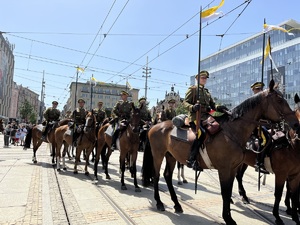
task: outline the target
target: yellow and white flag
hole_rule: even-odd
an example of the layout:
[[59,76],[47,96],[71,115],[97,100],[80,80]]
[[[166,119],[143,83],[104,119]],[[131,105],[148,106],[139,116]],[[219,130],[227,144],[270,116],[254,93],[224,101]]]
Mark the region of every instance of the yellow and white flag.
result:
[[289,32],[289,31],[281,27],[276,25],[272,25],[264,24],[263,27],[263,32],[266,33],[272,30],[279,30],[288,34],[289,35],[293,35],[294,37],[294,34]]
[[94,85],[95,86],[96,86],[98,81],[97,81],[95,77],[94,78],[92,74],[92,77],[90,79],[90,83]]
[[84,72],[84,68],[77,66],[76,69],[77,67],[77,72],[79,72],[83,73]]
[[204,22],[205,22],[211,19],[217,18],[224,15],[222,14],[224,13],[220,12],[216,13],[218,12],[216,12],[219,8],[223,6],[225,0],[222,0],[220,4],[218,6],[214,6],[208,9],[201,12],[201,21]]
[[128,90],[132,90],[133,89],[131,85],[130,85],[128,81],[126,81],[126,87],[130,89]]
[[263,59],[261,62],[261,65],[263,60],[264,60],[265,61],[268,56],[270,60],[271,60],[275,70],[278,72],[278,69],[271,55],[271,48],[270,35],[268,38],[267,44],[265,48],[264,58]]

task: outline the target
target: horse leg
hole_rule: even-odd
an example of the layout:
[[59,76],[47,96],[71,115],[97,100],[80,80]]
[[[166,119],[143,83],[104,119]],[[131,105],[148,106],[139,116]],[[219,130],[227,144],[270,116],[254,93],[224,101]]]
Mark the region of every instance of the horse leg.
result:
[[[91,162],[94,162],[95,161],[95,153],[94,153],[94,148],[93,148],[91,153],[92,153],[92,159],[91,159]],[[95,148],[97,148],[96,146]],[[97,145],[96,145],[97,146]]]
[[52,165],[55,166],[55,154],[56,156],[55,151],[56,147],[56,143],[52,143],[51,145],[52,151]]
[[35,144],[33,146],[33,156],[32,160],[35,164],[36,162],[37,164],[36,153],[38,149],[42,143],[42,141],[40,140],[36,140]]
[[300,224],[298,215],[297,211],[299,200],[299,179],[297,179],[294,177],[289,177],[288,181],[289,183],[289,190],[291,194],[292,210],[292,218],[294,222],[298,225]]
[[172,179],[173,173],[176,163],[176,159],[169,153],[167,153],[166,156],[166,164],[164,172],[164,177],[166,181],[171,197],[171,198],[175,205],[174,204],[175,213],[182,213],[183,211],[183,210],[179,202],[172,183]]
[[137,151],[135,152],[133,152],[131,156],[131,161],[132,163],[131,168],[131,172],[133,176],[134,180],[135,192],[141,192],[141,191],[138,185],[136,175],[137,170],[136,167],[137,153],[138,155]]
[[67,170],[65,162],[65,157],[67,152],[68,154],[68,147],[66,143],[64,146],[64,149],[62,155],[62,160],[63,170]]
[[243,184],[243,177],[246,170],[248,166],[247,164],[243,164],[239,166],[237,170],[236,179],[238,182],[238,187],[240,196],[242,196],[242,199],[243,203],[248,204],[250,204],[250,202],[248,198],[245,190]]
[[106,175],[106,179],[111,179],[110,175],[108,173],[108,163],[111,153],[111,151],[107,151],[107,154],[106,152],[106,150],[108,147],[106,144],[103,148],[102,152],[106,153],[106,154],[104,154],[103,158],[104,162],[103,160],[104,167],[104,171]]
[[177,176],[178,182],[177,181],[178,185],[182,185],[183,184],[181,180],[180,172],[181,166],[180,167],[180,162],[177,161],[177,168],[178,172]]
[[183,180],[183,183],[188,183],[188,182],[185,177],[184,172],[184,165],[182,164],[180,164],[181,168],[181,176]]
[[98,173],[98,164],[100,159],[101,149],[97,147],[96,150],[96,152],[94,164],[94,180],[98,180],[97,171]]
[[293,214],[292,213],[292,209],[290,203],[291,197],[289,183],[287,179],[286,184],[286,191],[285,202],[286,208],[287,206],[286,213],[289,215]]
[[226,224],[227,225],[236,225],[236,223],[233,219],[231,215],[230,208],[231,198],[232,194],[232,190],[234,178],[236,174],[236,170],[235,170],[231,168],[222,168],[224,169],[218,171],[219,173],[219,177],[223,202],[223,209],[222,216]]
[[73,160],[72,159],[70,152],[70,148],[72,146],[69,146],[68,148],[67,146],[66,152],[68,156],[69,160]]
[[89,175],[88,168],[87,167],[89,164],[89,157],[91,153],[93,150],[94,146],[92,145],[93,146],[87,149],[86,150],[86,156],[85,171],[85,175]]
[[282,195],[285,179],[285,177],[284,176],[280,176],[275,174],[275,190],[274,197],[275,195],[275,200],[272,213],[274,214],[272,215],[276,218],[275,223],[278,224],[284,224],[282,220],[279,215],[279,206]]
[[106,165],[106,147],[104,146],[101,152],[101,159],[102,165],[102,169],[105,170],[105,165],[106,167],[105,163]]
[[80,158],[82,149],[81,149],[78,147],[76,147],[76,154],[74,166],[74,174],[78,174],[77,166],[80,161]]
[[127,190],[127,188],[124,181],[125,164],[126,153],[125,156],[120,153],[120,157],[119,161],[120,163],[121,179],[121,190]]

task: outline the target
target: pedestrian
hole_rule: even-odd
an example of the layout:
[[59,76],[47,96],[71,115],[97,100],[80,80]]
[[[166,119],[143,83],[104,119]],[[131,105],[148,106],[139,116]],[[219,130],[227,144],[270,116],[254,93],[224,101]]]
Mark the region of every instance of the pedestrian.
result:
[[27,126],[26,131],[27,129],[27,134],[26,134],[24,146],[23,150],[27,150],[27,148],[30,148],[32,136],[32,128],[31,126]]
[[11,129],[11,125],[9,122],[8,125],[5,127],[4,132],[4,147],[7,148],[9,147],[9,140],[12,128]]
[[20,142],[20,146],[24,146],[25,137],[27,133],[27,130],[25,126],[23,125],[21,129],[21,133],[20,140],[21,144]]

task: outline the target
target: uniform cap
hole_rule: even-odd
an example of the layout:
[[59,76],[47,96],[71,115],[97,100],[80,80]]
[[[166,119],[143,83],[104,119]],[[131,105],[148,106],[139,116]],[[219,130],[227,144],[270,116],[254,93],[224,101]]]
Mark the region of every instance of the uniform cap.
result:
[[139,101],[145,100],[146,102],[146,98],[144,97],[142,97],[137,101],[141,102]]
[[167,102],[170,103],[174,103],[177,102],[173,99],[171,99]]
[[100,101],[98,103],[99,106],[100,104],[103,105],[103,103],[104,102]]
[[52,104],[54,104],[58,105],[58,102],[57,101],[53,101]]
[[85,103],[85,102],[81,97],[79,100],[78,98],[78,103],[82,102]]
[[[208,79],[209,77],[209,72],[204,70],[200,72],[200,77],[203,76],[207,77]],[[195,75],[195,76],[196,80],[197,78],[199,74]]]
[[264,83],[262,82],[256,82],[252,84],[251,87],[253,89],[262,89],[264,87]]
[[129,96],[129,93],[123,90],[119,93],[122,95],[126,95]]

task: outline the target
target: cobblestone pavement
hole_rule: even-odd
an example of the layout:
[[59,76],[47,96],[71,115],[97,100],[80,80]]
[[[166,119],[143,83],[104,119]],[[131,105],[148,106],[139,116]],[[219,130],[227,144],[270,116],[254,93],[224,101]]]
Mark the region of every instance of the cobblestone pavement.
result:
[[[12,146],[3,149],[3,135],[0,135],[0,224],[80,224],[139,224],[143,225],[164,224],[178,224],[182,225],[203,224],[220,224],[224,222],[221,217],[222,209],[222,201],[216,171],[205,171],[200,176],[197,195],[194,192],[193,171],[189,169],[184,169],[189,183],[179,186],[176,181],[177,171],[175,173],[173,182],[184,211],[183,215],[174,213],[173,204],[168,193],[163,177],[160,182],[161,192],[161,198],[166,207],[166,212],[157,212],[156,203],[153,197],[153,188],[142,188],[140,193],[135,192],[133,180],[127,171],[125,180],[128,190],[122,192],[120,182],[118,162],[118,151],[113,152],[109,165],[109,172],[112,179],[107,180],[99,167],[99,182],[93,182],[93,175],[88,176],[84,175],[82,162],[79,168],[79,174],[73,174],[74,161],[67,160],[67,171],[57,172],[52,166],[47,145],[43,144],[37,152],[38,164],[33,164],[31,160],[33,149],[23,150],[21,146]],[[274,199],[273,194],[274,175],[267,176],[267,185],[263,186],[261,191],[257,192],[257,176],[253,168],[249,168],[244,178],[244,184],[251,201],[252,205],[244,205],[238,196],[237,186],[235,182],[233,193],[233,199],[235,203],[232,207],[232,215],[238,224],[248,225],[259,224],[269,224],[274,220],[271,212]],[[283,204],[281,204],[280,213],[285,224],[294,224],[285,213]],[[143,153],[139,153],[138,162],[138,171],[141,171],[142,157]],[[93,173],[92,162],[88,172]],[[142,183],[138,172],[139,184]],[[265,220],[261,215],[270,221]]]

